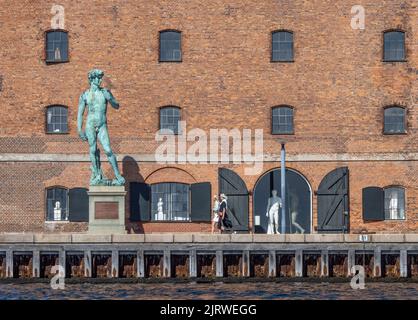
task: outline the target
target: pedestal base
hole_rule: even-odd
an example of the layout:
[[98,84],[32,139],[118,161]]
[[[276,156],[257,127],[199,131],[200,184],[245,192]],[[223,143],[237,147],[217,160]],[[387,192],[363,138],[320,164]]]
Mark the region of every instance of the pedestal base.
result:
[[89,225],[88,232],[98,234],[126,234],[125,223],[125,198],[126,192],[124,186],[91,186],[88,192],[89,198]]

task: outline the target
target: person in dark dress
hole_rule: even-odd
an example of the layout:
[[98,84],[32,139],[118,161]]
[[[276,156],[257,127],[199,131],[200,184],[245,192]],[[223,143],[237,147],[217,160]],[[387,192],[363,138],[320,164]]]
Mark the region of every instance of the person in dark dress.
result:
[[219,209],[219,227],[222,233],[226,229],[232,228],[232,224],[228,217],[227,210],[227,196],[224,194],[220,194],[221,202]]

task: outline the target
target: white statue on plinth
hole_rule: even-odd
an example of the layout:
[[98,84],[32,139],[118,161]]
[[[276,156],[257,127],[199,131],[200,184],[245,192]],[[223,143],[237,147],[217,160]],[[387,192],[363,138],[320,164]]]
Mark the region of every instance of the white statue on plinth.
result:
[[280,197],[277,196],[277,190],[272,190],[272,197],[269,198],[268,202],[266,215],[268,218],[268,225],[267,234],[280,234],[279,229],[279,211],[282,206],[282,202]]
[[157,211],[156,220],[166,220],[164,219],[165,217],[164,218],[163,207],[163,203],[162,198],[159,198],[159,200],[157,204]]
[[55,221],[59,221],[62,220],[62,210],[60,204],[60,203],[58,200],[55,204],[54,213],[54,219]]
[[390,198],[389,205],[390,219],[396,220],[394,219],[399,219],[398,214],[398,200],[392,193]]

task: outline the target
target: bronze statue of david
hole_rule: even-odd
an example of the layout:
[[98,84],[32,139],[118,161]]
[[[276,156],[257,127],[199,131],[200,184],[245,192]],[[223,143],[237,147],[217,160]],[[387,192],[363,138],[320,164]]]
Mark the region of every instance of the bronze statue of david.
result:
[[[101,87],[102,80],[104,75],[103,71],[95,69],[89,72],[88,77],[90,88],[80,95],[77,121],[78,133],[81,139],[88,142],[89,146],[89,151],[91,163],[91,172],[90,185],[94,186],[101,185],[108,185],[121,186],[125,184],[125,180],[119,172],[116,156],[111,149],[106,117],[107,109],[107,102],[115,109],[119,109],[119,104],[109,90]],[[115,175],[115,180],[109,180],[104,177],[101,167],[100,158],[100,152],[97,145],[98,140],[100,142],[111,166]],[[88,110],[87,119],[85,127],[85,131],[83,131],[83,118],[86,106]]]

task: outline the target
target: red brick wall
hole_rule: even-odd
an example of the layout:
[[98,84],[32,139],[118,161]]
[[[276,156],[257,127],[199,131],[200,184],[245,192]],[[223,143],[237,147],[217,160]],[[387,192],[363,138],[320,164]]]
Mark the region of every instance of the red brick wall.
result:
[[[289,155],[313,153],[326,155],[338,153],[377,155],[384,152],[395,154],[417,152],[418,126],[418,41],[418,6],[415,0],[363,0],[352,3],[343,0],[281,1],[216,0],[204,3],[194,0],[60,1],[65,9],[65,29],[69,32],[70,63],[46,65],[44,61],[44,32],[50,28],[52,3],[40,1],[8,1],[1,6],[0,61],[0,153],[87,154],[87,145],[79,140],[76,131],[77,98],[87,87],[87,72],[94,67],[102,68],[107,76],[104,83],[121,103],[121,110],[109,110],[108,117],[113,150],[119,154],[152,154],[158,144],[154,138],[159,123],[158,112],[161,106],[172,104],[180,107],[189,129],[197,127],[207,131],[211,128],[264,129],[265,149],[266,154],[277,154],[280,148],[279,139],[286,141]],[[417,212],[417,161],[401,162],[295,163],[288,164],[306,176],[315,190],[326,173],[337,167],[350,166],[351,228],[367,228],[373,231],[416,232]],[[90,166],[86,163],[0,163],[0,231],[85,230],[85,225],[61,224],[53,228],[44,223],[44,187],[52,185],[87,186]],[[407,188],[407,222],[363,223],[361,217],[361,188],[372,185],[382,186],[400,184]],[[399,27],[406,31],[407,63],[382,63],[382,31]],[[182,30],[183,63],[158,63],[158,31],[168,28]],[[294,31],[295,47],[295,63],[270,63],[271,30],[288,29]],[[408,115],[407,135],[394,136],[382,135],[383,107],[394,102],[406,106]],[[270,136],[271,107],[280,104],[292,105],[295,109],[295,134],[288,136]],[[45,107],[51,104],[63,104],[69,107],[69,135],[45,135]],[[217,165],[185,165],[180,167],[189,174],[177,173],[175,179],[212,182],[213,192],[217,190]],[[172,173],[153,172],[165,166],[149,163],[139,164],[139,176],[154,182],[172,180]],[[195,224],[147,224],[142,227],[146,232],[186,230],[196,232],[209,227]],[[356,3],[366,8],[366,30],[351,30],[351,7]],[[257,177],[243,177],[243,166],[233,166],[252,190]],[[314,224],[316,220],[316,200],[313,196]],[[267,162],[265,170],[279,165]]]
[[[340,166],[348,166],[350,171],[350,223],[352,232],[365,228],[371,232],[416,232],[418,225],[418,190],[416,178],[417,167],[416,163],[402,162],[383,162],[335,162],[289,163],[288,168],[298,171],[307,179],[313,191],[317,190],[321,181],[327,173]],[[60,231],[85,231],[87,226],[82,223],[45,223],[45,188],[52,186],[61,185],[69,188],[80,187],[88,187],[89,163],[62,164],[58,163],[0,163],[0,179],[4,182],[0,199],[0,232],[43,231],[47,232]],[[406,189],[406,221],[389,221],[364,223],[362,219],[362,188],[369,186],[385,187],[390,185],[403,185]],[[189,165],[177,166],[179,174],[175,174],[176,169],[172,168],[162,169],[160,164],[139,163],[136,172],[131,167],[129,171],[122,171],[128,181],[143,181],[150,183],[170,181],[175,182],[187,182],[181,179],[182,170],[186,170],[199,182],[211,182],[213,195],[218,192],[217,182],[217,175],[218,165]],[[135,232],[201,232],[210,231],[210,223],[129,223],[129,193],[126,200],[126,220],[128,230]],[[237,172],[245,181],[250,192],[253,191],[260,176],[245,176],[243,166],[237,165],[228,165],[227,167]],[[313,194],[313,229],[317,224],[317,198]],[[159,181],[141,180],[140,176],[148,176],[153,177],[157,172],[160,176]],[[275,163],[264,163],[263,173],[279,166]],[[252,197],[250,197],[250,227],[253,223],[252,210]],[[104,167],[109,168],[106,163]]]

